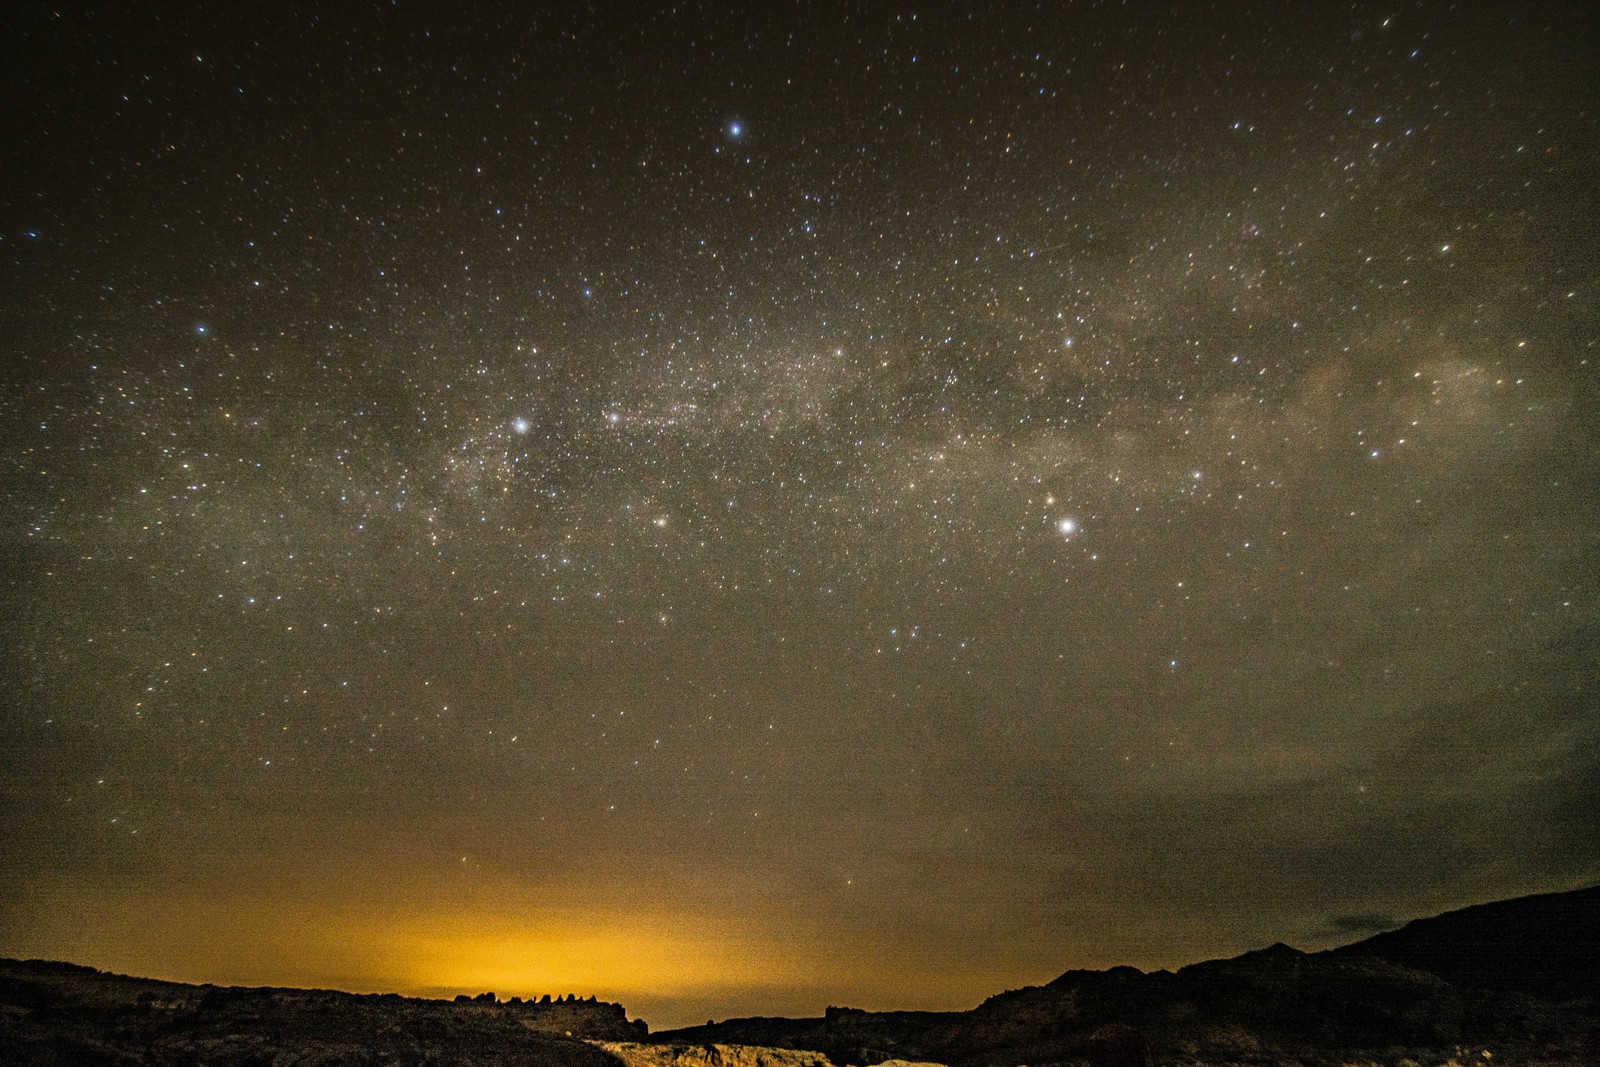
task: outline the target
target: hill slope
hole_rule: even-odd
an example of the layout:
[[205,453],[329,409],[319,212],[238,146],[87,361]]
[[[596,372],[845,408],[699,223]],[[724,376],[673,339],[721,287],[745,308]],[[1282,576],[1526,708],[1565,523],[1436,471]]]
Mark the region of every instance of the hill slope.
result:
[[1467,1054],[1483,1063],[1486,1049],[1495,1063],[1600,1063],[1600,1021],[1595,994],[1600,889],[1509,900],[1425,920],[1345,948],[1311,955],[1283,945],[1166,972],[1143,973],[1131,968],[1068,972],[1046,985],[1003,993],[964,1013],[869,1012],[832,1008],[820,1019],[744,1019],[654,1035],[656,1041],[759,1044],[824,1051],[836,1062],[872,1063],[889,1058],[934,1061],[968,1067],[1106,1060],[1097,1035],[1130,1026],[1145,1038],[1156,1062],[1341,1063],[1357,1057],[1384,1062],[1440,1063]]
[[1538,895],[1479,905],[1408,923],[1402,927],[1332,951],[1329,955],[1373,957],[1434,974],[1452,983],[1470,988],[1513,991],[1559,1001],[1594,995],[1600,980],[1600,886],[1570,892]]

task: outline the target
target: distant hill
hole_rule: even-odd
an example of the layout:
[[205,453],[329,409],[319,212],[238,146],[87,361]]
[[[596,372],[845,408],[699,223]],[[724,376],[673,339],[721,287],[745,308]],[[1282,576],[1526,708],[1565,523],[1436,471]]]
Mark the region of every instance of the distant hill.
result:
[[573,998],[499,1001],[493,994],[443,1001],[325,991],[197,986],[118,976],[64,963],[0,961],[0,1064],[229,1065],[260,1064],[466,1064],[544,1067],[825,1067],[817,1052],[835,1064],[878,1065],[891,1060],[973,1067],[1145,1067],[1157,1064],[1258,1064],[1519,1067],[1600,1064],[1600,887],[1482,905],[1423,920],[1342,948],[1310,955],[1282,944],[1169,972],[1145,973],[1130,967],[1069,971],[1046,985],[999,993],[968,1012],[871,1012],[835,1007],[812,1019],[749,1018],[651,1035],[618,1005]]
[[1329,955],[1374,957],[1427,972],[1464,987],[1519,992],[1557,1001],[1594,996],[1600,983],[1600,886],[1571,892],[1537,895],[1475,906],[1408,923],[1402,927],[1332,951]]
[[[964,1067],[1081,1063],[1349,1063],[1441,1063],[1600,1064],[1600,944],[1594,935],[1600,914],[1600,888],[1499,902],[1420,921],[1345,948],[1310,955],[1281,944],[1235,957],[1149,974],[1125,966],[1105,971],[1070,971],[1046,985],[1001,993],[968,1012],[871,1012],[831,1007],[821,1019],[740,1019],[652,1035],[654,1042],[751,1044],[823,1051],[836,1063],[869,1064],[890,1058],[932,1061]],[[1106,1051],[1105,1034],[1132,1029],[1146,1043],[1149,1059]]]

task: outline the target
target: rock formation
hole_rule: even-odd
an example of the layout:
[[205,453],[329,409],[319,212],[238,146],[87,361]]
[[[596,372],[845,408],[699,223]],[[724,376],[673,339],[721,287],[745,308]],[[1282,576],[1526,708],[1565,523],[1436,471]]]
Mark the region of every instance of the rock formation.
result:
[[532,1067],[618,1067],[616,1059],[579,1038],[636,1039],[648,1033],[643,1022],[629,1022],[621,1005],[574,1001],[561,1004],[500,1004],[493,992],[446,1001],[316,990],[198,986],[122,977],[62,963],[0,961],[0,1064],[120,1064],[167,1065],[437,1063],[526,1064]]

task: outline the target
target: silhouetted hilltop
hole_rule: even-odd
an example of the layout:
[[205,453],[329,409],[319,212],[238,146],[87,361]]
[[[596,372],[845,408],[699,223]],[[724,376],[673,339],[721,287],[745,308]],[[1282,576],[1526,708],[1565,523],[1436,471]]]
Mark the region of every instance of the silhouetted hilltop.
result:
[[[1150,974],[1125,966],[1103,971],[1069,971],[1046,985],[1001,993],[968,1012],[873,1012],[830,1007],[821,1019],[741,1019],[652,1035],[654,1042],[717,1042],[815,1049],[839,1063],[870,1064],[893,1058],[975,1067],[1078,1063],[1345,1063],[1358,1058],[1364,1062],[1600,1064],[1600,1018],[1593,995],[1599,956],[1594,935],[1600,892],[1586,890],[1510,901],[1423,921],[1344,949],[1311,955],[1281,944],[1233,957]],[[1108,1052],[1107,1033],[1131,1031],[1147,1043],[1148,1062],[1132,1051]],[[1528,949],[1506,952],[1500,974],[1494,974],[1493,951],[1514,940]],[[1430,970],[1403,961],[1429,962]]]
[[617,1059],[580,1039],[638,1040],[648,1031],[643,1022],[629,1022],[621,1005],[575,999],[500,1002],[493,994],[447,1001],[317,990],[200,986],[124,977],[68,963],[0,960],[0,1064],[222,1065],[287,1063],[526,1064],[535,1067],[620,1067]]
[[[999,994],[966,1013],[872,1012],[831,1007],[821,1020],[750,1019],[653,1035],[652,1040],[688,1043],[711,1041],[816,1049],[837,1063],[870,1064],[892,1058],[968,1066],[1092,1062],[1096,1036],[1113,1027],[1130,1027],[1149,1040],[1156,1062],[1252,1063],[1319,1062],[1319,1057],[1358,1050],[1416,1056],[1426,1050],[1452,1050],[1476,1034],[1504,1038],[1506,1026],[1468,1028],[1464,1022],[1478,1010],[1470,997],[1439,978],[1375,959],[1332,960],[1278,946],[1229,960],[1214,961],[1172,972],[1143,973],[1132,968],[1069,972],[1047,985]],[[1571,1025],[1554,1036],[1570,1043]]]
[[1437,975],[1451,983],[1472,988],[1515,991],[1558,1001],[1595,996],[1600,982],[1600,886],[1570,892],[1538,895],[1479,905],[1408,923],[1403,927],[1333,951],[1333,955],[1374,957]]

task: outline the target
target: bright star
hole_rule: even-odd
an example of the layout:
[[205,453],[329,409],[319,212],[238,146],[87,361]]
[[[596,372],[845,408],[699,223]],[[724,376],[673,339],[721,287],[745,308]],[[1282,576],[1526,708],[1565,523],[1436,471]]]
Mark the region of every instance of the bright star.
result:
[[1070,536],[1078,530],[1078,524],[1073,518],[1062,518],[1057,523],[1058,530],[1065,536]]
[[530,422],[525,418],[519,417],[512,420],[512,429],[519,435],[528,433],[531,427]]

